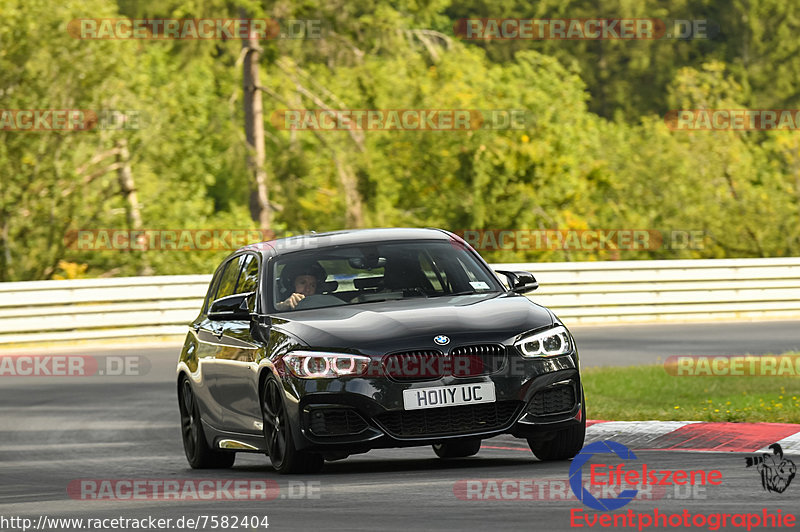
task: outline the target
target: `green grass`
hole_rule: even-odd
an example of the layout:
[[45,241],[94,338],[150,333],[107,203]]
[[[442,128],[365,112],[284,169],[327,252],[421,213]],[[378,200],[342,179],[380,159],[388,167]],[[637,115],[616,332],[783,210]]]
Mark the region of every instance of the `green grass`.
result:
[[724,422],[769,422],[800,423],[800,377],[782,376],[677,376],[668,374],[663,365],[650,366],[589,368],[582,370],[588,419],[611,420],[690,420]]

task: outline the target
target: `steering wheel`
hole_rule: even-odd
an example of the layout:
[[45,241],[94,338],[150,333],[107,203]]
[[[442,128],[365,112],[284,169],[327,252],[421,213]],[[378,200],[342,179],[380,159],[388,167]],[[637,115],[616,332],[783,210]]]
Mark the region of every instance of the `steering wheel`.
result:
[[313,294],[306,297],[299,302],[295,308],[295,310],[300,310],[320,308],[345,304],[342,300],[334,296],[326,294]]

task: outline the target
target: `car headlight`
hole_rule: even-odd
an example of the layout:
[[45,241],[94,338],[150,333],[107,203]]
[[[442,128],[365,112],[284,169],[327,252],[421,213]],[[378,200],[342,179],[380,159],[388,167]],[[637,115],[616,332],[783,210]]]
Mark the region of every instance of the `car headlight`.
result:
[[521,351],[523,355],[528,357],[551,356],[566,354],[572,352],[573,341],[568,331],[562,326],[558,326],[548,330],[528,336],[516,341],[514,345]]
[[356,376],[364,374],[367,370],[371,359],[365,356],[340,353],[334,353],[310,351],[295,351],[286,355],[283,359],[286,366],[296,377],[309,379],[318,378],[333,378],[347,376]]

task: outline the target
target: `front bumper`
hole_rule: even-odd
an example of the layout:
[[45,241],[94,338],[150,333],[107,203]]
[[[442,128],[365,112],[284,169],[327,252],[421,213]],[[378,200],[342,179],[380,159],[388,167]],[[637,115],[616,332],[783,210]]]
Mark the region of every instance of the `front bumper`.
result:
[[[576,354],[537,359],[528,359],[512,353],[504,368],[494,374],[477,377],[447,377],[419,382],[399,382],[385,377],[336,379],[300,379],[289,375],[283,376],[295,444],[298,448],[323,452],[345,452],[353,454],[377,448],[427,445],[454,438],[473,437],[488,438],[503,434],[529,438],[582,422],[583,395]],[[494,382],[496,402],[411,410],[404,410],[403,391],[409,389],[486,382]]]

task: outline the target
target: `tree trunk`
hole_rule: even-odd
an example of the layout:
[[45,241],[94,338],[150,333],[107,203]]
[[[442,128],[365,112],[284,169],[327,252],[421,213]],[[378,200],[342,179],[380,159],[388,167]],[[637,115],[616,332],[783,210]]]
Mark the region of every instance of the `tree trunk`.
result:
[[[265,160],[265,150],[262,97],[259,87],[259,63],[261,52],[256,34],[251,33],[248,38],[241,41],[244,53],[243,70],[243,76],[245,127],[246,140],[248,145],[248,164],[252,177],[250,191],[250,210],[252,219],[258,223],[261,230],[266,231],[271,228],[271,212],[267,184],[267,174],[264,166]],[[247,19],[247,14],[243,12],[242,17]]]
[[132,230],[140,230],[142,227],[142,222],[138,198],[130,165],[130,157],[126,139],[121,139],[116,142],[117,149],[116,162],[120,164],[117,170],[119,183],[123,199],[125,203],[126,214],[128,225]]
[[[142,221],[140,207],[130,163],[130,156],[126,139],[121,139],[116,142],[117,153],[116,157],[118,180],[125,207],[128,228],[133,231],[137,231],[142,230]],[[141,255],[141,267],[139,273],[142,275],[152,275],[153,271],[150,265],[145,251]]]
[[345,206],[346,228],[360,228],[364,226],[362,204],[361,197],[357,188],[357,179],[350,168],[334,154],[333,156],[338,175],[345,195]]

